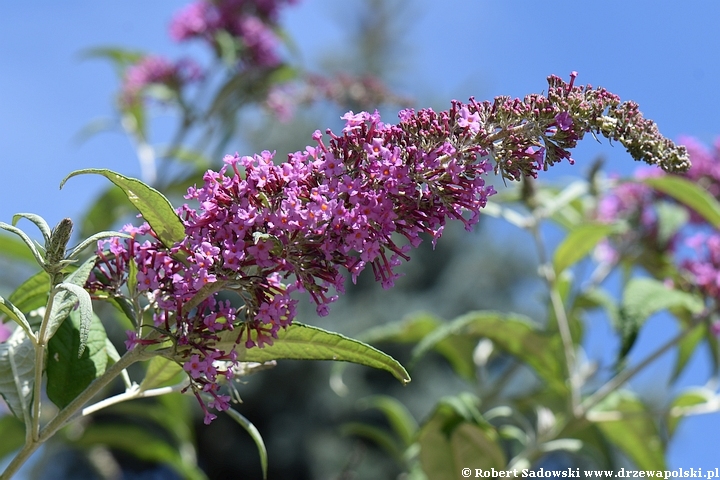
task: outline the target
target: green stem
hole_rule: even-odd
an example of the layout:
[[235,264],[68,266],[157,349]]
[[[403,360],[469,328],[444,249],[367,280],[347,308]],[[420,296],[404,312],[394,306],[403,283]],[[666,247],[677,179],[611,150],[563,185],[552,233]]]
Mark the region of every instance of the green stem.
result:
[[529,229],[534,239],[536,244],[543,277],[547,284],[549,291],[551,303],[556,319],[563,347],[567,370],[571,396],[570,401],[570,411],[573,412],[577,409],[580,403],[580,384],[578,376],[575,371],[576,364],[575,349],[569,325],[569,322],[561,296],[557,288],[557,281],[556,274],[550,262],[540,235],[537,221],[531,223]]
[[578,418],[585,416],[588,412],[592,408],[638,373],[673,347],[678,343],[696,327],[704,321],[704,316],[699,316],[692,321],[688,327],[682,330],[667,342],[636,365],[630,368],[625,369],[606,383],[590,396],[576,409],[575,416]]
[[148,358],[148,354],[145,354],[142,347],[138,346],[121,357],[119,361],[111,366],[103,375],[97,378],[77,397],[64,408],[46,425],[40,430],[38,436],[25,444],[13,459],[0,476],[0,480],[9,480],[38,448],[78,414],[84,405],[133,363]]
[[[30,438],[31,442],[37,442],[39,437],[39,422],[41,411],[42,378],[44,367],[45,350],[48,342],[47,333],[55,297],[58,292],[53,282],[53,286],[45,308],[45,311],[37,337],[37,343],[35,346],[35,374],[33,390],[32,427],[30,434]],[[26,436],[26,444],[28,443],[27,434]],[[51,280],[55,282],[55,277]]]

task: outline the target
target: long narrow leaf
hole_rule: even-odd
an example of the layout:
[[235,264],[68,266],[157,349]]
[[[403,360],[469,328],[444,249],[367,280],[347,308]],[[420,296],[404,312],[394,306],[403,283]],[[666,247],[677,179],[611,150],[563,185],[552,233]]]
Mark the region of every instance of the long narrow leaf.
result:
[[256,445],[260,456],[261,463],[263,474],[263,479],[267,478],[268,461],[267,456],[267,450],[264,444],[264,442],[260,433],[254,425],[245,417],[234,409],[231,408],[226,411],[227,414],[243,427],[252,438]]
[[72,172],[61,183],[61,189],[67,180],[75,176],[85,174],[96,174],[104,176],[123,190],[127,197],[141,213],[143,217],[153,229],[162,243],[169,248],[184,239],[185,233],[183,224],[167,198],[163,194],[139,180],[125,176],[107,169],[85,169]]

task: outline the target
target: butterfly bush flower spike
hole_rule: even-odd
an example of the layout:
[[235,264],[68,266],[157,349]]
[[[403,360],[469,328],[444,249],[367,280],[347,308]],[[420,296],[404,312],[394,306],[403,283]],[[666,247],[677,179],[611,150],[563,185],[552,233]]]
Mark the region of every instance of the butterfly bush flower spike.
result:
[[[127,280],[128,267],[132,261],[137,267],[137,290],[145,296],[154,319],[155,340],[142,340],[147,331],[136,330],[127,340],[131,346],[143,341],[173,341],[196,396],[211,395],[213,409],[228,409],[227,399],[219,393],[218,379],[231,376],[238,349],[271,346],[281,330],[293,324],[299,295],[304,292],[316,306],[318,315],[327,315],[330,305],[343,293],[346,274],[354,281],[367,268],[385,288],[390,288],[399,276],[397,268],[426,237],[437,242],[448,219],[459,220],[469,229],[479,221],[480,212],[495,189],[485,181],[491,171],[511,180],[531,176],[570,156],[569,150],[587,133],[600,134],[623,143],[635,157],[673,171],[688,167],[686,152],[659,135],[653,123],[643,118],[632,104],[621,103],[616,96],[600,88],[578,87],[552,76],[547,96],[531,95],[522,100],[499,97],[493,102],[453,101],[449,110],[438,112],[429,109],[400,111],[398,124],[384,123],[377,112],[346,112],[340,133],[315,131],[312,144],[281,162],[269,150],[252,156],[227,155],[220,171],[206,171],[201,185],[189,188],[186,197],[193,202],[177,210],[185,226],[186,239],[167,249],[147,225],[124,229],[135,237],[131,240],[110,239],[101,243],[97,268],[89,282],[89,288],[119,295]],[[235,346],[227,350],[217,347],[220,338],[235,338]],[[234,301],[216,294],[223,289],[236,296]],[[187,25],[202,25],[201,20],[185,20]]]

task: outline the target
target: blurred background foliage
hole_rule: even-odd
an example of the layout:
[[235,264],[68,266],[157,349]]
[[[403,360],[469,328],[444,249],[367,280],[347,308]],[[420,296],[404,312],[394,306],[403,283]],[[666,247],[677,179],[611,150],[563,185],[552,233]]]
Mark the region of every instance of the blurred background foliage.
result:
[[[339,367],[320,362],[280,361],[277,366],[244,379],[239,388],[243,403],[239,408],[263,435],[269,456],[269,479],[338,479],[423,478],[417,449],[425,447],[423,461],[428,479],[454,478],[441,473],[427,473],[440,462],[454,469],[481,450],[487,454],[487,466],[503,468],[529,433],[553,428],[555,413],[565,408],[541,372],[534,372],[514,356],[477,341],[482,335],[457,335],[444,347],[439,343],[425,355],[418,355],[417,344],[446,321],[472,311],[516,312],[552,329],[554,319],[547,313],[548,291],[537,275],[539,263],[531,237],[502,221],[486,216],[470,234],[459,224],[450,224],[435,249],[428,240],[410,254],[414,259],[403,266],[405,275],[387,292],[365,272],[332,307],[330,315],[319,319],[309,301],[301,304],[299,320],[370,342],[408,366],[414,381],[404,388],[387,373],[356,366]],[[322,72],[306,72],[290,38],[283,36],[279,25],[272,25],[285,42],[286,60],[269,68],[237,68],[243,47],[219,36],[210,57],[213,71],[198,85],[155,84],[143,91],[143,97],[128,102],[121,90],[116,99],[117,117],[91,123],[81,135],[92,136],[107,130],[123,130],[133,141],[144,178],[179,205],[187,186],[201,182],[206,169],[219,167],[224,153],[277,150],[277,157],[304,148],[314,130],[324,125],[337,129],[343,112],[378,108],[391,123],[399,107],[446,105],[433,90],[407,99],[402,90],[414,79],[403,77],[413,59],[403,54],[403,31],[397,19],[423,15],[410,0],[371,0],[350,2],[338,9],[337,20],[347,34],[345,43],[326,49]],[[236,422],[225,416],[205,427],[192,399],[176,394],[114,406],[64,430],[60,438],[46,444],[44,455],[25,472],[38,478],[262,478],[256,443]],[[645,424],[595,427],[567,434],[586,443],[581,451],[571,442],[533,453],[532,467],[556,468],[634,465],[658,466],[657,450],[637,452],[620,438],[635,428],[650,428],[639,441],[669,440]],[[121,192],[110,187],[91,204],[78,222],[79,238],[134,220],[135,213]],[[15,243],[3,236],[0,240],[3,268],[0,280],[5,295],[32,271]],[[87,55],[108,61],[121,77],[144,56],[118,48],[89,50]],[[272,91],[296,97],[295,114],[282,120],[266,103]],[[105,322],[110,336],[120,349],[125,334],[118,323]],[[175,122],[175,134],[167,138],[154,138],[156,123],[165,131],[169,122]],[[464,425],[457,439],[441,436],[448,425]],[[613,398],[615,404],[638,406],[634,398]],[[506,198],[519,200],[521,192],[503,189]],[[4,432],[15,427],[3,416]],[[597,305],[587,298],[586,309]],[[116,315],[106,309],[100,317]]]

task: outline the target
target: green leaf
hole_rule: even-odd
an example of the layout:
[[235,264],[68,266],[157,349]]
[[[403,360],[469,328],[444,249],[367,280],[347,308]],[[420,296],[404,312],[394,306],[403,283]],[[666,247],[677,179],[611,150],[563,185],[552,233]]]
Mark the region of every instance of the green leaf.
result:
[[136,210],[123,191],[110,185],[106,190],[93,200],[92,204],[85,213],[81,221],[80,233],[81,237],[85,238],[91,235],[95,232],[109,230],[115,226],[119,219],[133,214]]
[[141,427],[128,424],[99,424],[95,423],[88,426],[81,437],[75,444],[83,447],[92,448],[100,445],[130,453],[142,461],[154,462],[166,465],[188,480],[203,480],[207,478],[199,467],[190,461],[186,455],[182,455],[178,448]]
[[[684,369],[691,358],[697,347],[705,337],[707,331],[706,326],[701,324],[693,327],[693,330],[683,337],[677,345],[677,357],[670,381],[674,382]],[[682,328],[686,328],[689,323],[688,321],[683,321],[681,327]],[[682,315],[687,317],[689,315]]]
[[486,422],[467,415],[463,408],[458,408],[459,401],[452,399],[442,399],[430,417],[421,427],[418,438],[420,449],[419,457],[424,472],[431,480],[456,480],[463,468],[490,470],[491,469],[505,469],[506,460],[502,449],[498,443],[498,435],[494,428]]
[[416,420],[405,406],[398,400],[392,397],[384,395],[377,395],[364,398],[358,402],[358,406],[363,409],[373,408],[381,411],[387,419],[393,431],[400,439],[404,448],[408,448],[412,444],[418,429],[418,425]]
[[37,309],[46,305],[51,286],[50,277],[44,270],[37,273],[24,282],[10,295],[9,299],[20,311],[27,312]]
[[32,331],[31,327],[24,314],[14,305],[10,301],[0,297],[0,313],[5,314],[9,318],[15,322],[25,331],[26,335],[30,338],[34,338],[34,335]]
[[170,248],[185,238],[185,230],[183,224],[170,203],[163,194],[139,180],[127,177],[106,169],[86,169],[76,171],[67,176],[61,183],[61,188],[68,179],[81,174],[98,174],[104,176],[123,190],[127,197],[136,207],[161,241],[166,247]]
[[650,278],[633,278],[628,282],[623,293],[620,311],[620,332],[622,339],[622,344],[619,358],[624,358],[633,345],[641,326],[649,316],[659,311],[672,308],[684,310],[694,314],[700,313],[704,308],[703,300],[696,295],[673,289],[658,281]]
[[[68,315],[75,307],[80,299],[75,293],[70,290],[73,287],[67,288],[63,287],[61,292],[57,293],[54,299],[49,318],[45,341],[47,341],[51,338]],[[65,279],[63,285],[74,285],[81,289],[84,286],[95,264],[96,258],[95,256],[89,259],[82,265]],[[87,313],[87,306],[83,307],[84,301],[81,301],[81,307]],[[83,290],[88,297],[89,300],[89,295]]]
[[612,233],[617,230],[617,226],[598,223],[592,223],[579,226],[570,231],[566,237],[556,250],[554,255],[553,264],[556,275],[558,275],[566,269],[583,258],[594,249],[598,242]]
[[666,470],[664,450],[657,426],[651,413],[646,408],[641,401],[628,392],[620,391],[610,395],[588,414],[588,418],[595,423],[606,438],[616,446],[641,470]]
[[148,364],[146,373],[140,385],[140,391],[148,390],[171,384],[178,383],[182,377],[178,378],[183,371],[182,367],[175,361],[159,356],[155,356]]
[[13,416],[6,415],[1,417],[0,418],[0,430],[2,437],[2,442],[0,442],[0,460],[9,454],[22,447],[25,441],[25,428],[23,423]]
[[403,461],[403,448],[399,443],[397,438],[384,429],[379,427],[363,423],[355,422],[344,423],[340,428],[340,433],[344,436],[355,436],[363,438],[372,442],[383,450],[392,457],[395,461],[399,463]]
[[282,359],[343,361],[367,366],[384,370],[389,372],[404,384],[409,382],[410,378],[407,372],[399,362],[374,347],[339,334],[296,322],[284,330],[278,331],[278,338],[274,340],[274,344],[262,347],[245,348],[242,343],[236,345],[237,332],[221,332],[217,348],[228,351],[236,346],[237,360],[248,362],[263,362]]
[[30,413],[28,408],[32,398],[33,392],[35,368],[35,350],[33,344],[22,329],[16,328],[12,334],[4,343],[0,343],[0,394],[8,405],[15,416],[21,419],[27,424]]
[[99,240],[107,238],[113,238],[117,237],[128,238],[132,238],[132,236],[124,233],[112,231],[103,231],[95,234],[83,241],[78,245],[68,254],[67,258],[72,259],[76,258],[76,256],[86,248],[92,245],[96,245]]
[[695,211],[716,228],[720,228],[720,204],[712,195],[696,184],[684,178],[677,176],[667,175],[667,176],[645,179],[644,182],[653,188],[671,197]]
[[29,262],[33,264],[37,262],[36,258],[23,241],[14,238],[4,234],[0,236],[0,255],[11,260],[19,260],[25,262]]
[[87,341],[87,347],[79,359],[77,353],[81,343],[81,320],[79,312],[73,310],[66,321],[62,323],[48,345],[48,354],[46,370],[47,376],[47,394],[51,401],[60,408],[65,407],[74,399],[96,378],[103,374],[107,365],[108,355],[106,349],[106,343],[107,337],[103,326],[99,318],[93,314],[89,325]]
[[254,425],[245,417],[234,409],[231,408],[225,411],[227,414],[243,427],[252,438],[256,445],[260,458],[263,475],[263,479],[267,479],[267,470],[268,466],[267,451],[260,433]]
[[689,214],[687,209],[679,205],[673,203],[661,201],[658,201],[654,204],[657,217],[658,228],[657,239],[659,245],[666,246],[673,237],[682,227],[686,225],[689,218]]
[[528,318],[524,316],[491,311],[470,312],[455,319],[428,335],[413,351],[413,359],[417,359],[439,342],[451,335],[468,336],[476,339],[487,338],[493,341],[495,345],[528,365],[555,390],[561,392],[566,391],[564,364],[560,361],[563,357],[561,342],[559,336],[552,336],[539,331],[538,327]]
[[44,259],[34,242],[21,230],[11,225],[7,224],[3,222],[0,222],[0,228],[15,234],[21,238],[25,245],[30,251],[30,252],[37,263],[42,266],[44,265]]
[[[406,344],[418,343],[429,334],[445,323],[437,317],[427,312],[419,312],[409,316],[400,322],[391,323],[372,328],[358,337],[361,341],[372,344],[383,342]],[[473,352],[478,343],[475,339],[459,335],[451,335],[434,344],[433,349],[446,359],[457,374],[469,381],[474,381],[476,377],[476,367],[473,360]]]
[[81,356],[85,349],[88,337],[89,326],[93,316],[92,302],[89,293],[80,286],[63,282],[56,287],[70,292],[77,298],[79,306],[78,309],[80,321],[80,343],[78,353],[78,357]]
[[713,402],[717,403],[717,398],[715,392],[707,388],[703,388],[695,387],[678,394],[671,403],[669,407],[667,419],[668,432],[671,437],[674,434],[680,421],[690,412],[688,407],[695,407]]
[[51,230],[48,224],[40,215],[24,213],[14,214],[12,221],[12,226],[16,225],[21,218],[25,218],[35,224],[41,232],[43,236],[46,244],[50,241],[51,235]]

